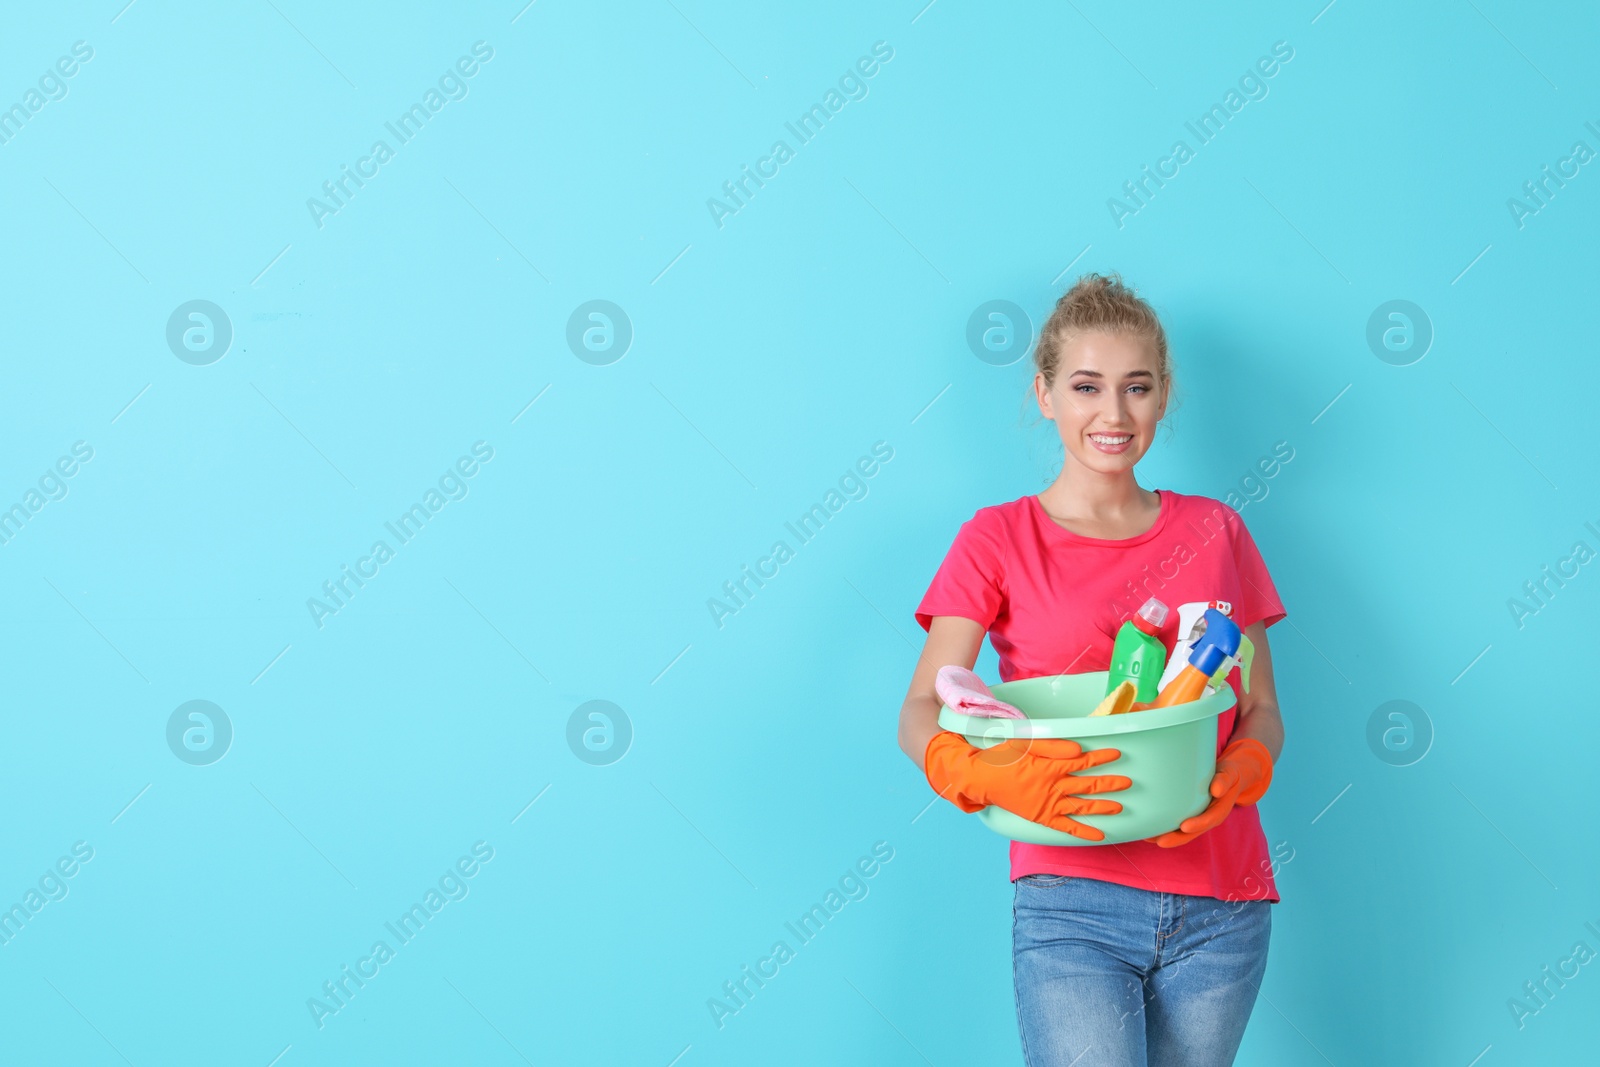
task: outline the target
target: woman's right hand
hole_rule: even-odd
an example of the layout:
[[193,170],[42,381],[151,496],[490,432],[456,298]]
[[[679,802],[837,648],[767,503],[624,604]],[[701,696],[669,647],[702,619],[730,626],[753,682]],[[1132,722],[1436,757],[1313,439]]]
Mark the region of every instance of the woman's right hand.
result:
[[1092,842],[1104,839],[1103,831],[1074,820],[1068,816],[1113,814],[1123,810],[1117,801],[1084,799],[1080,794],[1093,794],[1128,789],[1132,780],[1120,775],[1081,776],[1075,773],[1119,759],[1121,750],[1106,748],[1084,752],[1078,743],[1067,739],[1012,738],[990,748],[980,750],[952,731],[940,731],[929,741],[924,757],[924,772],[933,789],[969,813],[992,804],[1035,822]]

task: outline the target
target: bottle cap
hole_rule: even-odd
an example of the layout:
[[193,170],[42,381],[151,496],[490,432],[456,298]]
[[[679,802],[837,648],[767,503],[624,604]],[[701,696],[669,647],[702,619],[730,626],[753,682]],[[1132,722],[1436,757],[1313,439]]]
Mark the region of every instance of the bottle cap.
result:
[[1150,597],[1141,607],[1136,615],[1131,620],[1137,628],[1148,634],[1153,635],[1164,625],[1171,611],[1166,604],[1155,597]]

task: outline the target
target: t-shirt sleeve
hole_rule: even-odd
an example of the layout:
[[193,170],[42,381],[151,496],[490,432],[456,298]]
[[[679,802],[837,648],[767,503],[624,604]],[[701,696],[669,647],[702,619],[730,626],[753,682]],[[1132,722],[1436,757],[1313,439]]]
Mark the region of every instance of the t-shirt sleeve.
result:
[[928,630],[934,616],[957,616],[970,619],[989,629],[1001,613],[1004,603],[1004,544],[994,524],[981,512],[961,526],[953,543],[916,610],[915,617],[924,630]]
[[1237,512],[1232,511],[1232,523],[1234,527],[1233,548],[1237,572],[1240,578],[1241,600],[1233,617],[1242,630],[1260,620],[1268,627],[1287,616],[1264,560],[1253,538]]

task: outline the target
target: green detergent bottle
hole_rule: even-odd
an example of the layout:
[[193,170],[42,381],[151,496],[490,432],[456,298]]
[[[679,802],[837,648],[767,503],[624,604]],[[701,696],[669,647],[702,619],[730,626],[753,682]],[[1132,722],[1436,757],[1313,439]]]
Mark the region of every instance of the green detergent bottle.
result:
[[1111,659],[1106,690],[1108,694],[1125,680],[1134,682],[1137,690],[1136,701],[1151,702],[1159,695],[1159,685],[1166,661],[1166,650],[1157,634],[1169,615],[1168,605],[1153,597],[1144,603],[1134,617],[1123,624],[1116,637]]

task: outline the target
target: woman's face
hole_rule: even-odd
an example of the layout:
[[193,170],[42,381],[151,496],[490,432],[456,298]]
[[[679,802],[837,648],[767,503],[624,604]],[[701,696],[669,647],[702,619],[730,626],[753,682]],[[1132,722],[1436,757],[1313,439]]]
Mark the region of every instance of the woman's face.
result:
[[1061,350],[1053,387],[1046,388],[1042,374],[1036,375],[1035,390],[1042,414],[1056,423],[1067,456],[1095,472],[1112,474],[1131,469],[1149,448],[1166,407],[1167,391],[1159,376],[1157,356],[1146,340],[1097,331],[1080,335]]

